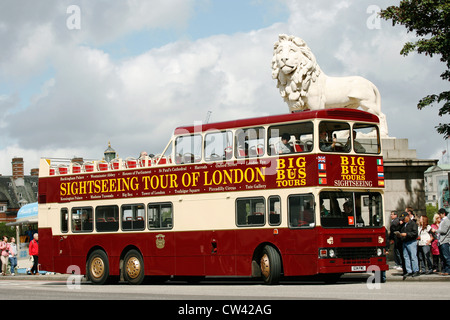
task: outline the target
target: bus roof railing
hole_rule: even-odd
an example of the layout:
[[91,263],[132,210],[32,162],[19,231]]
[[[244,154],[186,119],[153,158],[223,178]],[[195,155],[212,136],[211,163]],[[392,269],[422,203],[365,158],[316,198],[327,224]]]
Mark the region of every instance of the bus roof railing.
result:
[[246,127],[262,125],[266,125],[293,121],[310,120],[317,118],[339,120],[362,121],[366,122],[379,123],[379,118],[374,114],[357,109],[339,108],[335,108],[333,109],[326,109],[310,111],[306,111],[284,114],[252,118],[235,120],[212,123],[201,124],[201,126],[195,125],[182,126],[175,129],[174,133],[175,135],[201,132],[211,130],[222,130],[226,129]]

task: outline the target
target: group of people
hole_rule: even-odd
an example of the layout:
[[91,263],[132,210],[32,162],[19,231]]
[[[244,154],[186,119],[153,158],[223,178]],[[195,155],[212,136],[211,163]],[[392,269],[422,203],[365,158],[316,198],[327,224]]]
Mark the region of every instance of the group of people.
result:
[[[17,266],[17,254],[18,252],[16,243],[14,237],[11,237],[8,242],[8,236],[3,236],[2,241],[0,241],[0,249],[1,253],[0,257],[1,261],[1,271],[3,276],[7,275],[8,264],[10,264],[10,273],[13,277],[15,274],[15,269]],[[30,257],[33,257],[33,265],[30,270],[30,274],[38,274],[38,235],[36,232],[29,244],[29,251]]]
[[397,270],[403,270],[403,279],[410,277],[416,277],[422,274],[438,273],[446,276],[450,274],[450,219],[446,210],[441,208],[434,216],[432,225],[430,224],[426,215],[422,215],[417,220],[411,208],[406,208],[405,212],[399,214],[395,211],[391,211],[391,221],[389,238],[391,244],[394,244],[394,258]]
[[13,237],[10,238],[10,242],[8,242],[8,238],[7,236],[3,236],[1,243],[0,241],[0,245],[1,257],[0,255],[1,263],[1,268],[2,274],[4,277],[7,273],[8,262],[9,264],[10,262],[10,267],[11,275],[15,275],[15,268],[17,265],[17,247],[15,242],[15,238]]

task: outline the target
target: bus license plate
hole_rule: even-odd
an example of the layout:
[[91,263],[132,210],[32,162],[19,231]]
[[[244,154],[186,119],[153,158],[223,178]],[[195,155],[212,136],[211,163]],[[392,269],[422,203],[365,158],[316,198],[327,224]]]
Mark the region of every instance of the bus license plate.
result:
[[352,266],[352,271],[366,271],[366,266]]

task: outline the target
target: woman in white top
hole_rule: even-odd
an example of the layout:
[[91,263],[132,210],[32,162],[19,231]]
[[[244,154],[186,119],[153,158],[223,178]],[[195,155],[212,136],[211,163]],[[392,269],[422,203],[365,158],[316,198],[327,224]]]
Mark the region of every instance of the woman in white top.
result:
[[428,223],[428,217],[422,215],[419,220],[418,232],[418,251],[419,263],[420,269],[422,274],[431,274],[433,271],[433,266],[431,258],[431,243],[433,239],[432,235],[430,234],[431,230],[431,226]]

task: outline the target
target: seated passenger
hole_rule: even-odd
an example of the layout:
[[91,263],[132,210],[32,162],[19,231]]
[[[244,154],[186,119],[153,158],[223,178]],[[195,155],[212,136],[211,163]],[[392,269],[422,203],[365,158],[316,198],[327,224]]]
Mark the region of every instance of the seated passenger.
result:
[[291,153],[294,151],[292,146],[289,144],[290,136],[288,133],[284,133],[281,138],[281,140],[278,144],[279,152],[281,154],[286,154]]
[[360,142],[356,141],[356,131],[353,131],[353,143],[355,152],[360,153],[365,153],[366,151],[365,149]]
[[334,150],[336,143],[336,138],[333,138],[333,139],[332,143],[328,142],[327,139],[327,135],[326,131],[321,131],[319,137],[320,138],[319,143],[319,147],[321,151],[334,151]]
[[[356,153],[365,153],[366,151],[364,147],[362,146],[360,142],[356,141],[356,136],[357,132],[355,131],[353,131],[353,147]],[[346,144],[345,143],[344,150],[345,152],[349,152],[351,148],[350,139],[350,137],[349,137]]]

